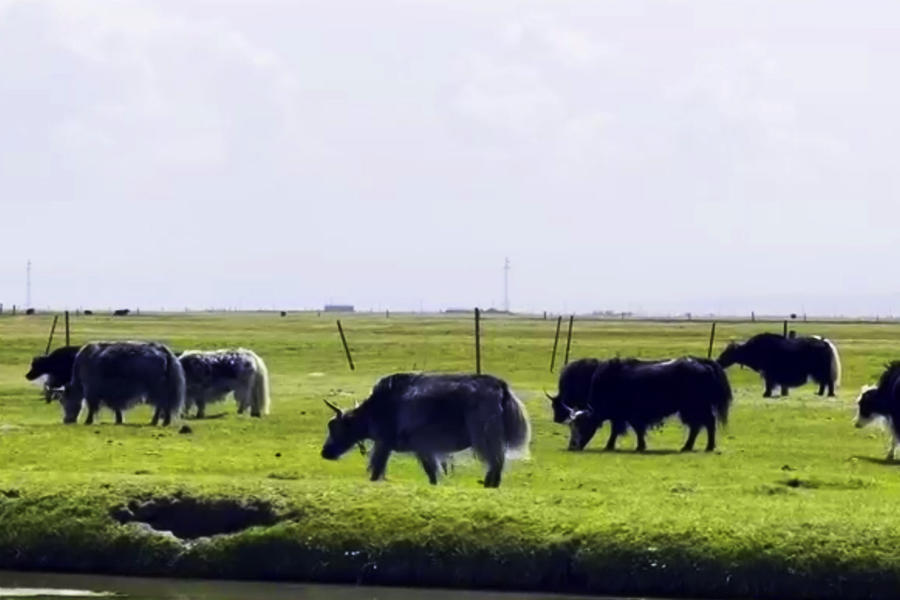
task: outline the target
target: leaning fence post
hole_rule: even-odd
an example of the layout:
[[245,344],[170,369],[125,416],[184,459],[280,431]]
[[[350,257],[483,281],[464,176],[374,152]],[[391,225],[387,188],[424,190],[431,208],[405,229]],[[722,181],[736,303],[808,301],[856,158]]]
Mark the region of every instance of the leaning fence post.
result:
[[707,359],[711,359],[714,342],[716,331],[716,323],[717,322],[713,321],[711,326],[709,342],[708,348]]
[[783,324],[783,337],[786,338],[788,337],[788,321],[784,319]]
[[572,337],[573,324],[574,320],[574,315],[570,315],[568,327],[567,341],[565,354],[564,365],[567,365],[569,360],[569,356]]
[[59,315],[54,315],[54,316],[49,336],[47,344],[44,355],[50,354],[49,353],[54,335],[55,329],[57,325]]
[[69,312],[67,309],[65,312],[65,336],[66,346],[70,346],[70,323]]
[[350,370],[356,370],[354,365],[349,347],[347,343],[346,339],[341,323],[340,319],[336,319],[337,326],[345,353],[349,364]]
[[475,346],[476,368],[476,373],[481,375],[481,359],[480,336],[480,309],[476,307],[474,311],[475,329]]
[[559,338],[561,326],[562,317],[558,316],[555,333],[553,348],[550,364],[550,372],[552,373],[554,370]]

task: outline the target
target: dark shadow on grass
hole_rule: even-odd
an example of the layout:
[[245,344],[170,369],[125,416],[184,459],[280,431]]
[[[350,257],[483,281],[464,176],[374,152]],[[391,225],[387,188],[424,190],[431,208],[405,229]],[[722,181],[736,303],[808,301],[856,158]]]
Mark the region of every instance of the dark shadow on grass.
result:
[[658,456],[682,454],[679,450],[669,449],[650,449],[640,452],[633,449],[623,449],[607,450],[604,448],[594,448],[590,447],[579,451],[570,451],[566,449],[562,449],[563,452],[574,454],[584,453],[585,454],[599,454],[622,455],[649,456]]
[[225,418],[228,414],[227,412],[224,412],[211,415],[207,415],[203,417],[190,416],[190,415],[185,418],[187,420],[197,421],[214,420]]
[[869,456],[853,456],[852,459],[854,459],[872,464],[876,464],[884,466],[891,466],[900,467],[900,460],[889,460],[885,457],[880,458]]

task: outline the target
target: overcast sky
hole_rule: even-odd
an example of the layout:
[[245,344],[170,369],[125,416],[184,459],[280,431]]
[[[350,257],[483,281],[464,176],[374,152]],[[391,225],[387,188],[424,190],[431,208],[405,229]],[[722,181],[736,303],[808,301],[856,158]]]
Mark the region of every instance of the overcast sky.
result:
[[515,1],[151,1],[0,0],[0,303],[25,303],[25,260],[33,260],[33,303],[39,307],[317,307],[328,301],[394,310],[502,304],[502,264],[509,256],[511,308],[521,310],[758,311],[900,315],[900,3],[888,1]]

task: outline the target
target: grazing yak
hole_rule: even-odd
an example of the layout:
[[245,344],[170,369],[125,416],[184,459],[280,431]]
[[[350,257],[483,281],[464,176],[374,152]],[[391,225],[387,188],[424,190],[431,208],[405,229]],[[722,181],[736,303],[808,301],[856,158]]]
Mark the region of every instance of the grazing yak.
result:
[[896,447],[900,444],[900,361],[895,361],[886,365],[886,369],[875,386],[865,386],[857,400],[858,409],[854,424],[858,428],[864,427],[880,417],[885,419],[890,430],[891,440],[887,460],[894,460]]
[[[569,450],[583,450],[604,421],[610,421],[611,431],[605,450],[614,450],[617,438],[631,428],[637,436],[637,452],[646,450],[646,431],[659,425],[668,417],[676,414],[690,430],[682,451],[691,451],[701,430],[707,430],[707,451],[715,450],[716,423],[726,424],[732,397],[731,388],[723,369],[711,359],[688,357],[663,361],[647,361],[628,358],[597,361],[589,382],[585,382],[582,370],[593,364],[591,359],[582,362],[573,372],[561,374],[560,393],[553,401],[554,414],[568,412],[563,422],[571,427]],[[582,388],[575,387],[574,383],[580,380]]]
[[186,413],[193,405],[197,407],[196,418],[204,418],[206,404],[221,401],[230,393],[234,394],[239,415],[249,409],[251,416],[260,417],[264,414],[268,414],[270,406],[268,372],[265,364],[261,358],[251,350],[240,348],[236,349],[209,351],[187,351],[180,354],[179,360],[183,369],[186,383],[185,406]]
[[780,385],[782,396],[787,396],[789,388],[804,385],[811,377],[819,386],[818,395],[823,395],[827,387],[828,397],[834,397],[836,386],[840,384],[841,374],[841,365],[838,351],[831,341],[817,336],[786,338],[780,335],[771,333],[761,333],[742,343],[730,343],[718,358],[719,363],[724,369],[736,363],[746,366],[761,374],[765,383],[764,397],[771,397],[775,387]]
[[40,378],[44,378],[45,401],[50,402],[53,398],[55,393],[59,391],[70,381],[75,358],[81,346],[63,346],[46,355],[33,357],[29,371],[25,376],[27,380],[34,381]]
[[388,460],[392,452],[412,452],[417,456],[431,484],[437,484],[438,466],[449,454],[471,447],[478,458],[487,465],[484,487],[499,487],[507,451],[526,451],[530,440],[530,425],[524,405],[513,395],[504,381],[490,375],[448,374],[415,374],[401,373],[384,377],[376,383],[370,396],[355,408],[346,412],[325,400],[335,414],[328,424],[328,435],[321,452],[322,458],[335,460],[356,444],[368,438],[374,441],[369,467],[371,481],[383,478]]
[[168,425],[173,417],[180,415],[184,402],[185,390],[184,372],[178,359],[166,346],[157,343],[135,342],[95,342],[84,345],[76,356],[71,380],[63,394],[64,423],[75,423],[82,406],[82,400],[86,401],[88,413],[85,423],[92,424],[96,413],[102,403],[114,411],[117,425],[122,423],[122,412],[143,400],[153,405],[155,409],[151,424],[156,425],[161,417],[164,425]]

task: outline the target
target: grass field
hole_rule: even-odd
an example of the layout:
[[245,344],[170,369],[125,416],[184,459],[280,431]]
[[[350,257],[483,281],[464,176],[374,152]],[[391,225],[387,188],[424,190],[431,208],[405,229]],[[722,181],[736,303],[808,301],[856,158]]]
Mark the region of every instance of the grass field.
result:
[[[900,357],[900,325],[797,324],[798,332],[828,335],[841,350],[844,378],[837,401],[817,398],[813,384],[794,391],[788,399],[763,399],[761,382],[752,371],[733,368],[728,372],[737,396],[730,422],[715,453],[677,454],[684,433],[675,422],[649,435],[649,453],[633,454],[634,437],[621,438],[619,453],[599,452],[606,435],[601,431],[585,453],[566,453],[567,429],[552,423],[542,389],[555,390],[555,377],[548,370],[555,321],[489,318],[483,322],[484,371],[504,377],[529,407],[534,433],[530,459],[510,464],[500,490],[481,489],[481,466],[462,457],[451,476],[432,488],[413,458],[394,455],[385,482],[368,483],[363,458],[354,451],[335,464],[318,457],[330,413],[322,397],[347,406],[364,397],[379,376],[401,370],[470,371],[475,363],[470,318],[363,314],[343,319],[358,370],[350,372],[331,316],[257,314],[253,315],[149,315],[124,318],[82,317],[73,320],[73,343],[99,339],[154,339],[180,349],[243,346],[256,350],[268,363],[272,385],[272,415],[259,421],[237,416],[232,402],[212,406],[212,419],[189,421],[193,434],[146,426],[151,413],[144,406],[126,414],[126,426],[113,426],[111,413],[102,412],[99,426],[62,426],[59,405],[43,403],[38,389],[23,379],[31,356],[44,350],[50,317],[0,317],[0,567],[138,573],[563,590],[586,592],[694,596],[788,597],[884,597],[900,590],[900,468],[883,462],[887,436],[879,427],[856,431],[851,424],[858,387],[876,378],[886,360]],[[208,507],[230,500],[266,506],[275,523],[193,543],[149,533],[111,519],[110,510],[130,500],[179,497]],[[706,353],[708,324],[576,321],[571,357],[629,355],[648,357]],[[779,328],[779,324],[725,324],[719,324],[717,350],[730,338]]]

